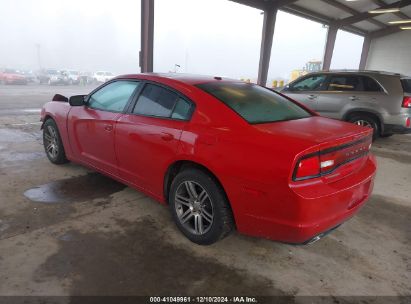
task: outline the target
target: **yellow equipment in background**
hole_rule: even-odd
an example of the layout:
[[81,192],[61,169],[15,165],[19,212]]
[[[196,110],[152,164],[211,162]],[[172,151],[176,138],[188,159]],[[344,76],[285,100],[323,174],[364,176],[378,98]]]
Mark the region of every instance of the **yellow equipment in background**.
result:
[[293,70],[291,73],[290,82],[293,81],[298,78],[307,74],[311,72],[316,72],[321,70],[322,66],[322,61],[316,60],[312,60],[308,62],[307,62],[305,66],[302,70]]

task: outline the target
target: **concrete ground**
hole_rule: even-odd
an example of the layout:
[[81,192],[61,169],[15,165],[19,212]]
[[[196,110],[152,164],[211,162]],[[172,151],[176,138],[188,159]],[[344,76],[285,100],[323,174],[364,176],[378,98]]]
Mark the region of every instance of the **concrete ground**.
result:
[[294,246],[243,236],[236,233],[212,246],[202,247],[189,242],[177,230],[167,209],[139,192],[75,164],[56,166],[49,162],[43,151],[39,120],[39,108],[57,92],[67,95],[91,91],[92,87],[54,87],[31,85],[27,86],[0,86],[0,295],[262,295],[302,295],[367,296],[374,295],[397,296],[411,295],[411,135],[397,135],[374,142],[373,152],[378,156],[379,169],[374,192],[369,202],[355,217],[319,242],[306,246]]

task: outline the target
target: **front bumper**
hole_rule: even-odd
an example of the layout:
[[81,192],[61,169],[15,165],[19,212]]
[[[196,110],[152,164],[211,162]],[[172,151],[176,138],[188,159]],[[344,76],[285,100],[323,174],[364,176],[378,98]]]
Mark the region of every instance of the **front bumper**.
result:
[[4,81],[8,84],[19,84],[23,85],[27,84],[27,80],[25,79],[8,79]]
[[[288,197],[287,201],[273,201],[272,208],[273,212],[264,216],[248,214],[240,220],[237,226],[239,231],[245,234],[293,244],[305,244],[309,243],[317,236],[322,236],[349,219],[359,211],[369,198],[373,188],[376,169],[376,163],[374,155],[369,155],[367,159],[360,169],[348,176],[340,180],[328,184],[321,182],[316,183],[309,181],[302,183],[295,187],[290,188],[291,193]],[[270,200],[276,200],[275,194]]]

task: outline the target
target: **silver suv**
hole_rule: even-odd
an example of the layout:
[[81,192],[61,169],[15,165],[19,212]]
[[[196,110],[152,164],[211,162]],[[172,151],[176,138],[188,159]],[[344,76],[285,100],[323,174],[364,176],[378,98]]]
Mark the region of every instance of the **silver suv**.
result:
[[323,116],[339,119],[374,128],[374,138],[380,136],[385,137],[397,133],[411,133],[411,78],[398,74],[374,71],[347,71],[316,72],[308,74],[292,82],[282,89],[282,93],[300,102]]

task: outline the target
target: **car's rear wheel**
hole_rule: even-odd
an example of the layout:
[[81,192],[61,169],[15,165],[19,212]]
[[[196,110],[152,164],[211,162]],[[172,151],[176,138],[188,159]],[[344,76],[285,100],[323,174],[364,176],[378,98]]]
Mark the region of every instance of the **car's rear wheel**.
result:
[[233,216],[228,201],[222,188],[213,177],[201,170],[193,168],[182,170],[174,179],[170,188],[169,201],[172,214],[177,226],[186,237],[193,242],[202,245],[209,245],[227,236],[234,226]]
[[61,140],[61,137],[56,124],[53,119],[48,119],[43,126],[43,143],[46,154],[48,158],[52,163],[57,164],[63,164],[68,162],[65,154],[64,147]]
[[369,115],[363,114],[354,114],[347,120],[357,125],[373,129],[373,140],[375,140],[379,135],[380,134],[379,125],[375,118]]

